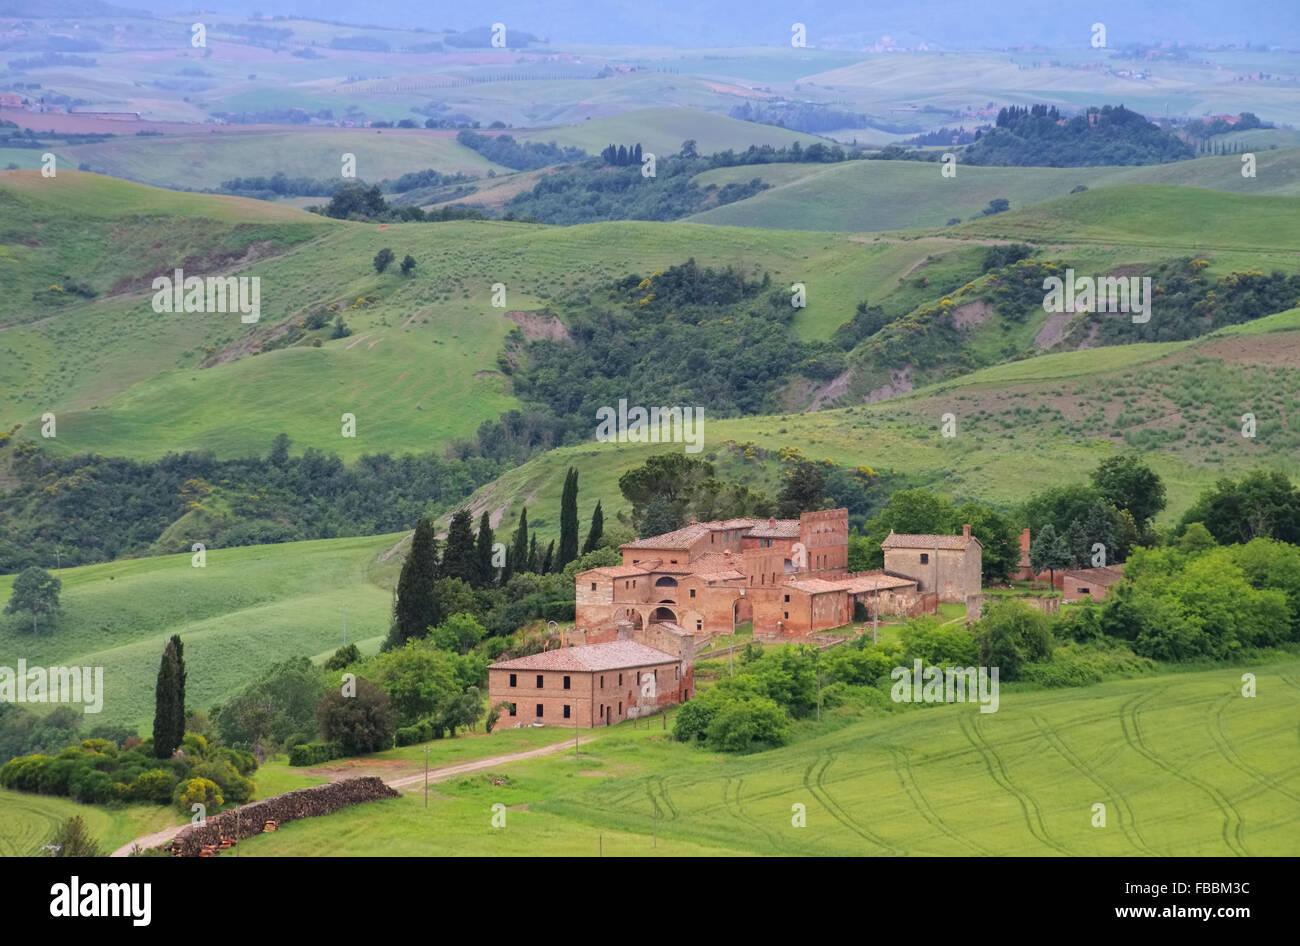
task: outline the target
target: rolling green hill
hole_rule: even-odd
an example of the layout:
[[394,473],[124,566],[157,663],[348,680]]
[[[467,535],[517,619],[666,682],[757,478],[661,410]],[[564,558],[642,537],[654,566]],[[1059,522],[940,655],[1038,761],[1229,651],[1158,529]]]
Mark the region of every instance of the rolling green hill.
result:
[[[182,635],[188,672],[187,705],[204,709],[236,693],[259,667],[302,654],[324,658],[342,644],[343,610],[347,611],[348,640],[369,653],[376,652],[388,628],[388,614],[400,556],[381,563],[378,557],[401,537],[393,535],[207,551],[206,567],[194,568],[189,554],[130,560],[61,570],[63,616],[52,632],[34,635],[8,619],[0,630],[0,652],[25,658],[30,666],[74,665],[104,668],[103,712],[87,715],[86,729],[99,724],[136,726],[147,732],[152,720],[157,667],[167,637]],[[8,598],[13,576],[0,577],[0,598]]]
[[[873,716],[847,723],[832,710],[824,724],[802,725],[801,739],[783,748],[737,757],[710,753],[666,738],[653,718],[649,730],[624,725],[595,731],[576,759],[571,751],[441,783],[425,809],[418,790],[319,819],[307,819],[243,843],[240,856],[427,855],[611,855],[1172,856],[1281,856],[1293,850],[1300,835],[1300,778],[1289,754],[1300,697],[1300,665],[1294,660],[1259,668],[1261,699],[1240,699],[1240,670],[1223,669],[1103,683],[1084,690],[1030,692],[1004,686],[998,713],[982,715],[968,704]],[[489,807],[499,802],[509,808],[505,830],[487,829]],[[1097,803],[1105,805],[1106,827],[1092,826]],[[803,805],[807,826],[793,827],[792,812]]]
[[236,177],[268,176],[280,171],[290,178],[340,179],[342,155],[348,152],[356,156],[356,177],[369,182],[399,178],[402,174],[431,168],[443,173],[485,175],[487,171],[509,172],[456,142],[453,132],[396,129],[328,128],[284,132],[264,131],[200,133],[190,135],[122,136],[95,143],[54,149],[74,167],[86,162],[94,172],[163,187],[198,190],[219,187],[222,182]]
[[1258,152],[1256,178],[1242,178],[1240,156],[1208,158],[1152,166],[1121,168],[1007,168],[958,165],[955,177],[943,178],[938,164],[907,161],[856,161],[828,165],[790,164],[720,168],[696,176],[699,186],[744,182],[756,176],[773,186],[752,197],[689,217],[694,222],[737,226],[850,231],[873,231],[942,226],[952,219],[970,220],[997,198],[1007,198],[1014,209],[1068,194],[1078,184],[1091,188],[1143,184],[1192,186],[1255,195],[1300,196],[1300,147]]
[[599,118],[573,125],[535,130],[518,135],[525,140],[554,141],[559,145],[579,147],[591,154],[597,154],[610,143],[631,146],[640,141],[644,151],[661,156],[676,154],[685,140],[695,139],[699,154],[709,154],[730,149],[740,151],[752,145],[787,146],[797,141],[804,147],[821,140],[815,136],[768,125],[742,121],[692,108],[655,107],[632,111],[606,118]]

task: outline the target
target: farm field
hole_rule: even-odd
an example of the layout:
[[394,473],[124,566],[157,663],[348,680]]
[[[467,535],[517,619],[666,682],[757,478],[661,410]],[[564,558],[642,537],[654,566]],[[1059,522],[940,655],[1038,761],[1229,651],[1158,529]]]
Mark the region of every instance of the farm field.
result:
[[600,118],[572,125],[526,131],[518,136],[524,140],[553,141],[562,146],[578,147],[595,156],[610,143],[630,145],[640,141],[644,150],[661,157],[676,154],[685,140],[695,139],[699,154],[709,154],[730,149],[740,151],[754,145],[788,146],[797,141],[804,147],[822,140],[815,136],[769,125],[743,121],[692,108],[657,107],[630,111],[612,117]]
[[[37,634],[7,626],[0,630],[0,653],[21,653],[30,666],[92,666],[104,668],[103,712],[87,717],[91,725],[128,725],[147,733],[152,723],[158,661],[167,638],[182,635],[189,676],[187,699],[194,707],[207,708],[235,694],[250,680],[249,670],[293,657],[313,656],[319,664],[342,643],[343,608],[347,610],[348,639],[367,653],[376,653],[388,628],[392,586],[401,557],[381,563],[378,556],[402,536],[394,535],[208,550],[205,568],[192,567],[190,554],[128,560],[61,570],[63,616],[54,632]],[[14,576],[0,576],[0,596],[8,597]]]
[[174,809],[158,806],[131,806],[115,809],[80,804],[68,798],[37,795],[0,788],[0,857],[26,857],[37,853],[42,845],[51,841],[58,826],[68,818],[79,815],[85,820],[88,831],[106,854],[137,838],[188,820]]
[[[571,753],[502,766],[501,770],[440,784],[426,813],[419,792],[295,824],[243,844],[240,856],[425,855],[523,856],[596,853],[603,835],[606,855],[701,853],[775,855],[1284,856],[1300,845],[1300,768],[1294,764],[1295,716],[1300,707],[1300,663],[1293,660],[1258,667],[1177,673],[1060,691],[1027,691],[1004,686],[998,713],[982,715],[970,704],[877,715],[849,722],[831,717],[785,748],[730,758],[674,742],[655,726],[594,731],[597,739],[575,763]],[[1259,697],[1240,696],[1242,669],[1258,674]],[[792,805],[806,806],[807,828],[792,828]],[[490,827],[494,804],[506,805],[506,828]],[[1094,804],[1106,805],[1106,828],[1091,827]],[[658,847],[651,847],[657,808]]]

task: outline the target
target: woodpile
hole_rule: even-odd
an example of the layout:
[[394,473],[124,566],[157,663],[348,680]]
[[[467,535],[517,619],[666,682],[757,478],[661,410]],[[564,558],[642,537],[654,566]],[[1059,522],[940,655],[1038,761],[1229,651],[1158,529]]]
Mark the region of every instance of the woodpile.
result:
[[176,856],[212,856],[243,839],[271,830],[295,819],[327,815],[357,803],[399,796],[398,792],[376,777],[349,779],[293,791],[217,814],[207,819],[206,824],[188,826],[177,834],[170,845]]

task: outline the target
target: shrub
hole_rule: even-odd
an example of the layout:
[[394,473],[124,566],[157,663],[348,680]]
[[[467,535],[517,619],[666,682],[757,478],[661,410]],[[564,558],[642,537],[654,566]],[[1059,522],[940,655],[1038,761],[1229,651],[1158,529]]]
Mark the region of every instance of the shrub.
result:
[[344,754],[340,746],[336,743],[315,742],[311,743],[295,745],[290,752],[290,766],[310,766],[320,764],[340,757]]
[[717,701],[702,698],[684,703],[678,712],[674,724],[674,738],[680,742],[692,741],[704,742],[709,728],[717,712]]
[[360,660],[361,656],[359,650],[355,644],[349,644],[337,649],[326,662],[324,666],[326,670],[332,671],[341,670]]
[[173,799],[176,805],[182,812],[189,813],[194,804],[201,804],[208,810],[221,806],[224,800],[217,785],[213,782],[204,778],[193,778],[180,782],[176,787]]
[[728,701],[721,706],[709,726],[706,738],[706,747],[719,751],[750,751],[783,745],[789,738],[788,715],[775,701],[761,697],[755,699]]
[[152,769],[139,774],[128,786],[128,797],[134,800],[147,801],[165,805],[172,799],[174,790],[178,780],[173,773],[160,769]]

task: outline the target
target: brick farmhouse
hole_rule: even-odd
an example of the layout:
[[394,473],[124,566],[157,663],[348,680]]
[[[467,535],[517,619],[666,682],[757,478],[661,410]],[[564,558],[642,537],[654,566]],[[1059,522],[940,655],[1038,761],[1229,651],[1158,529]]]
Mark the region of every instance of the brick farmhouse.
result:
[[890,534],[882,543],[885,571],[890,574],[900,575],[916,580],[920,592],[937,594],[940,601],[965,604],[969,597],[979,595],[982,590],[982,543],[971,534],[971,526],[966,524],[960,536],[946,535]]
[[[692,523],[676,531],[621,545],[622,564],[588,570],[575,576],[575,625],[589,634],[608,633],[624,622],[634,629],[666,624],[692,635],[728,634],[744,622],[752,622],[755,636],[778,639],[799,637],[851,623],[857,603],[874,613],[914,614],[922,604],[923,582],[933,581],[933,569],[893,568],[887,539],[885,569],[867,572],[848,573],[848,519],[847,508],[804,513],[797,519],[736,519]],[[966,593],[980,593],[980,546],[967,529],[964,537],[920,537],[929,549],[937,543],[945,550],[940,586],[964,602]]]

